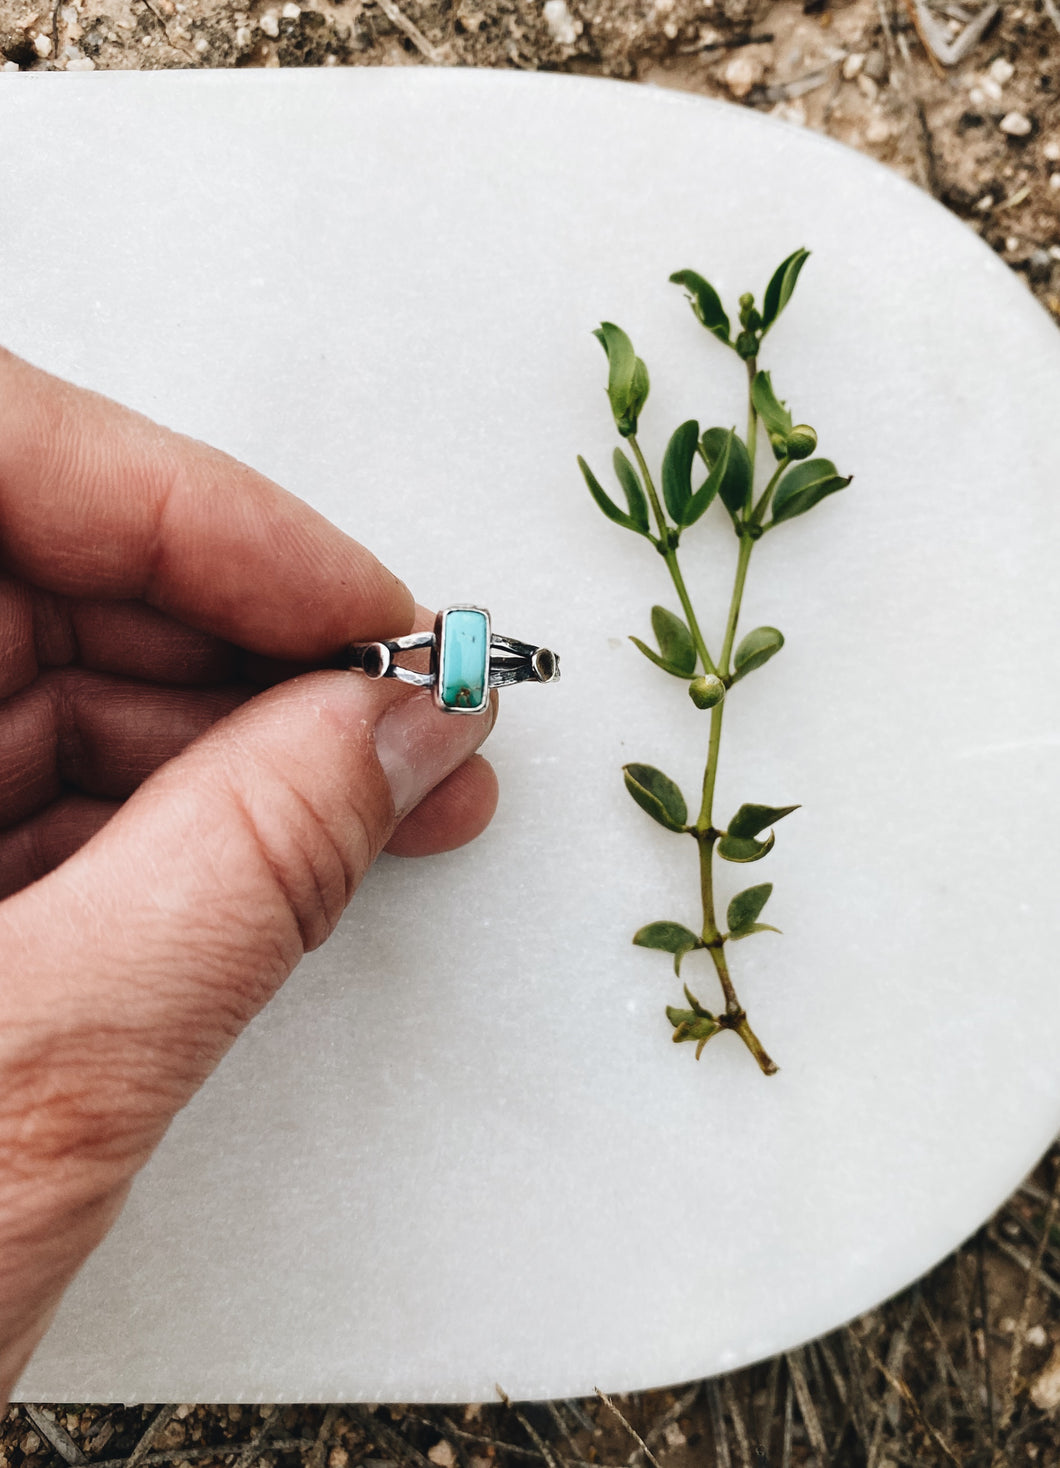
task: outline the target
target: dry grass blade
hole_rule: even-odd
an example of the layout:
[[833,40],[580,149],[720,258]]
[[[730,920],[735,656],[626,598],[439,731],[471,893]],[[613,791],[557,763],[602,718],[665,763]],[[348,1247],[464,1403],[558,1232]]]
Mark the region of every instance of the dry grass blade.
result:
[[433,64],[440,65],[445,63],[447,59],[443,52],[429,41],[412,21],[405,16],[394,0],[375,0],[379,7],[391,22],[404,32],[423,55]]
[[550,1468],[560,1468],[556,1458],[549,1447],[537,1432],[527,1417],[516,1407],[511,1402],[507,1395],[500,1387],[496,1386],[496,1390],[505,1407],[512,1411],[515,1417],[534,1445],[539,1455]]
[[381,1421],[371,1409],[352,1403],[346,1409],[349,1415],[357,1421],[374,1444],[393,1457],[406,1468],[434,1468],[429,1460],[397,1432]]
[[712,1429],[715,1451],[716,1468],[732,1468],[727,1431],[717,1381],[709,1380],[706,1386],[707,1400]]
[[[961,1468],[960,1460],[952,1448],[935,1428],[926,1418],[906,1382],[894,1375],[871,1347],[865,1342],[859,1340],[858,1344],[874,1368],[879,1371],[890,1388],[901,1398],[921,1427],[924,1432],[928,1434],[948,1460],[959,1468]],[[874,1468],[879,1461],[878,1452],[870,1452],[869,1462],[870,1468]]]
[[270,1428],[280,1412],[280,1406],[272,1406],[266,1410],[259,1428],[237,1459],[232,1468],[248,1468],[261,1454],[264,1441]]
[[21,1409],[41,1434],[68,1464],[77,1465],[86,1463],[86,1457],[63,1426],[49,1413],[37,1405],[23,1404]]
[[803,1421],[810,1444],[820,1468],[827,1468],[829,1456],[820,1421],[813,1402],[806,1376],[804,1364],[804,1351],[800,1350],[788,1352],[785,1357]]
[[[669,1426],[691,1411],[703,1390],[704,1383],[700,1381],[695,1383],[655,1420],[644,1436],[644,1443],[649,1448],[654,1448]],[[640,1447],[634,1449],[628,1460],[629,1464],[634,1464],[641,1453]]]
[[743,1416],[736,1398],[731,1376],[722,1378],[721,1391],[726,1411],[732,1424],[743,1468],[752,1468],[752,1458],[751,1447]]
[[611,1398],[597,1388],[596,1396],[615,1417],[637,1444],[639,1449],[653,1468],[661,1468],[658,1462],[651,1450],[625,1417]]
[[[195,1462],[206,1459],[222,1459],[243,1453],[249,1444],[241,1442],[233,1442],[207,1446],[182,1447],[150,1453],[140,1460],[141,1468],[157,1468],[174,1463]],[[309,1450],[314,1446],[315,1438],[277,1438],[261,1451],[268,1454],[299,1453]],[[91,1468],[127,1468],[129,1459],[123,1456],[102,1460],[91,1460]]]
[[1054,1177],[1054,1183],[1042,1229],[1031,1267],[1027,1272],[1023,1300],[1012,1343],[1006,1389],[1006,1399],[1000,1415],[1000,1426],[1004,1431],[1010,1424],[1015,1408],[1021,1361],[1030,1322],[1030,1313],[1043,1273],[1043,1263],[1060,1204],[1060,1170]]
[[791,1462],[794,1422],[793,1382],[789,1371],[786,1382],[782,1447],[781,1468],[791,1468]]
[[173,1404],[160,1407],[135,1445],[126,1462],[128,1468],[136,1468],[146,1459],[156,1435],[166,1427],[176,1414],[179,1404]]

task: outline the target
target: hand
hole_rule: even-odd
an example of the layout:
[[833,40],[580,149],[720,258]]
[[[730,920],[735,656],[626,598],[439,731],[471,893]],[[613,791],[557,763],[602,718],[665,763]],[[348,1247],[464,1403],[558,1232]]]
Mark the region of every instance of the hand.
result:
[[481,715],[456,717],[436,711],[430,693],[321,668],[349,641],[398,636],[432,621],[403,585],[373,557],[300,501],[228,456],[55,379],[0,351],[0,1234],[0,1409],[76,1270],[116,1218],[130,1184],[174,1117],[305,953],[325,940],[379,850],[414,856],[459,846],[486,826],[496,803],[496,778],[475,750],[492,727],[496,703]]

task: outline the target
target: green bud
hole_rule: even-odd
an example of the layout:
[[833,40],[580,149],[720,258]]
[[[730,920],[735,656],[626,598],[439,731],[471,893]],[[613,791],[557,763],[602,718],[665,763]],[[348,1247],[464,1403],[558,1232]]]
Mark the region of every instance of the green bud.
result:
[[788,445],[788,439],[784,434],[771,432],[769,435],[769,440],[776,460],[778,461],[786,456],[790,456],[790,451]]
[[754,306],[754,299],[753,294],[748,292],[741,295],[738,302],[739,308],[739,318],[741,325],[747,326],[747,318]]
[[794,425],[787,437],[787,455],[790,459],[799,460],[809,457],[817,447],[817,434],[811,426],[804,424]]
[[725,695],[725,686],[720,678],[712,674],[699,676],[690,682],[688,689],[689,695],[696,707],[702,709],[710,708],[721,702]]
[[753,331],[745,330],[740,333],[736,340],[735,347],[738,354],[743,360],[751,360],[757,355],[758,345],[758,337]]

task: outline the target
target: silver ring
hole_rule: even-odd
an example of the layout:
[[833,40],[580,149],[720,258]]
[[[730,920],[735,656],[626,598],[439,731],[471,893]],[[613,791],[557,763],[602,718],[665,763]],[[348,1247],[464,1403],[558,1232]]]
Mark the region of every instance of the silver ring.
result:
[[[436,706],[448,712],[479,713],[487,706],[490,689],[527,681],[550,683],[559,680],[559,657],[552,650],[491,633],[490,612],[480,607],[460,604],[440,610],[432,632],[413,633],[393,640],[353,644],[347,649],[350,671],[360,671],[372,679],[393,678],[411,685],[432,687]],[[419,648],[430,648],[430,671],[420,672],[400,666],[395,660],[398,653]]]

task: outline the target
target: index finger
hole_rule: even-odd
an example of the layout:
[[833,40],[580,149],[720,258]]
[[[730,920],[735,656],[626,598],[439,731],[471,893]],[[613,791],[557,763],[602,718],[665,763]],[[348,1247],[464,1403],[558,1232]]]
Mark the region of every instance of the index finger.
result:
[[162,427],[135,412],[48,374],[0,348],[0,565],[48,590],[74,596],[139,599],[180,620],[258,653],[288,659],[322,659],[349,641],[402,635],[413,625],[414,603],[408,588],[369,552],[296,497],[225,453]]

